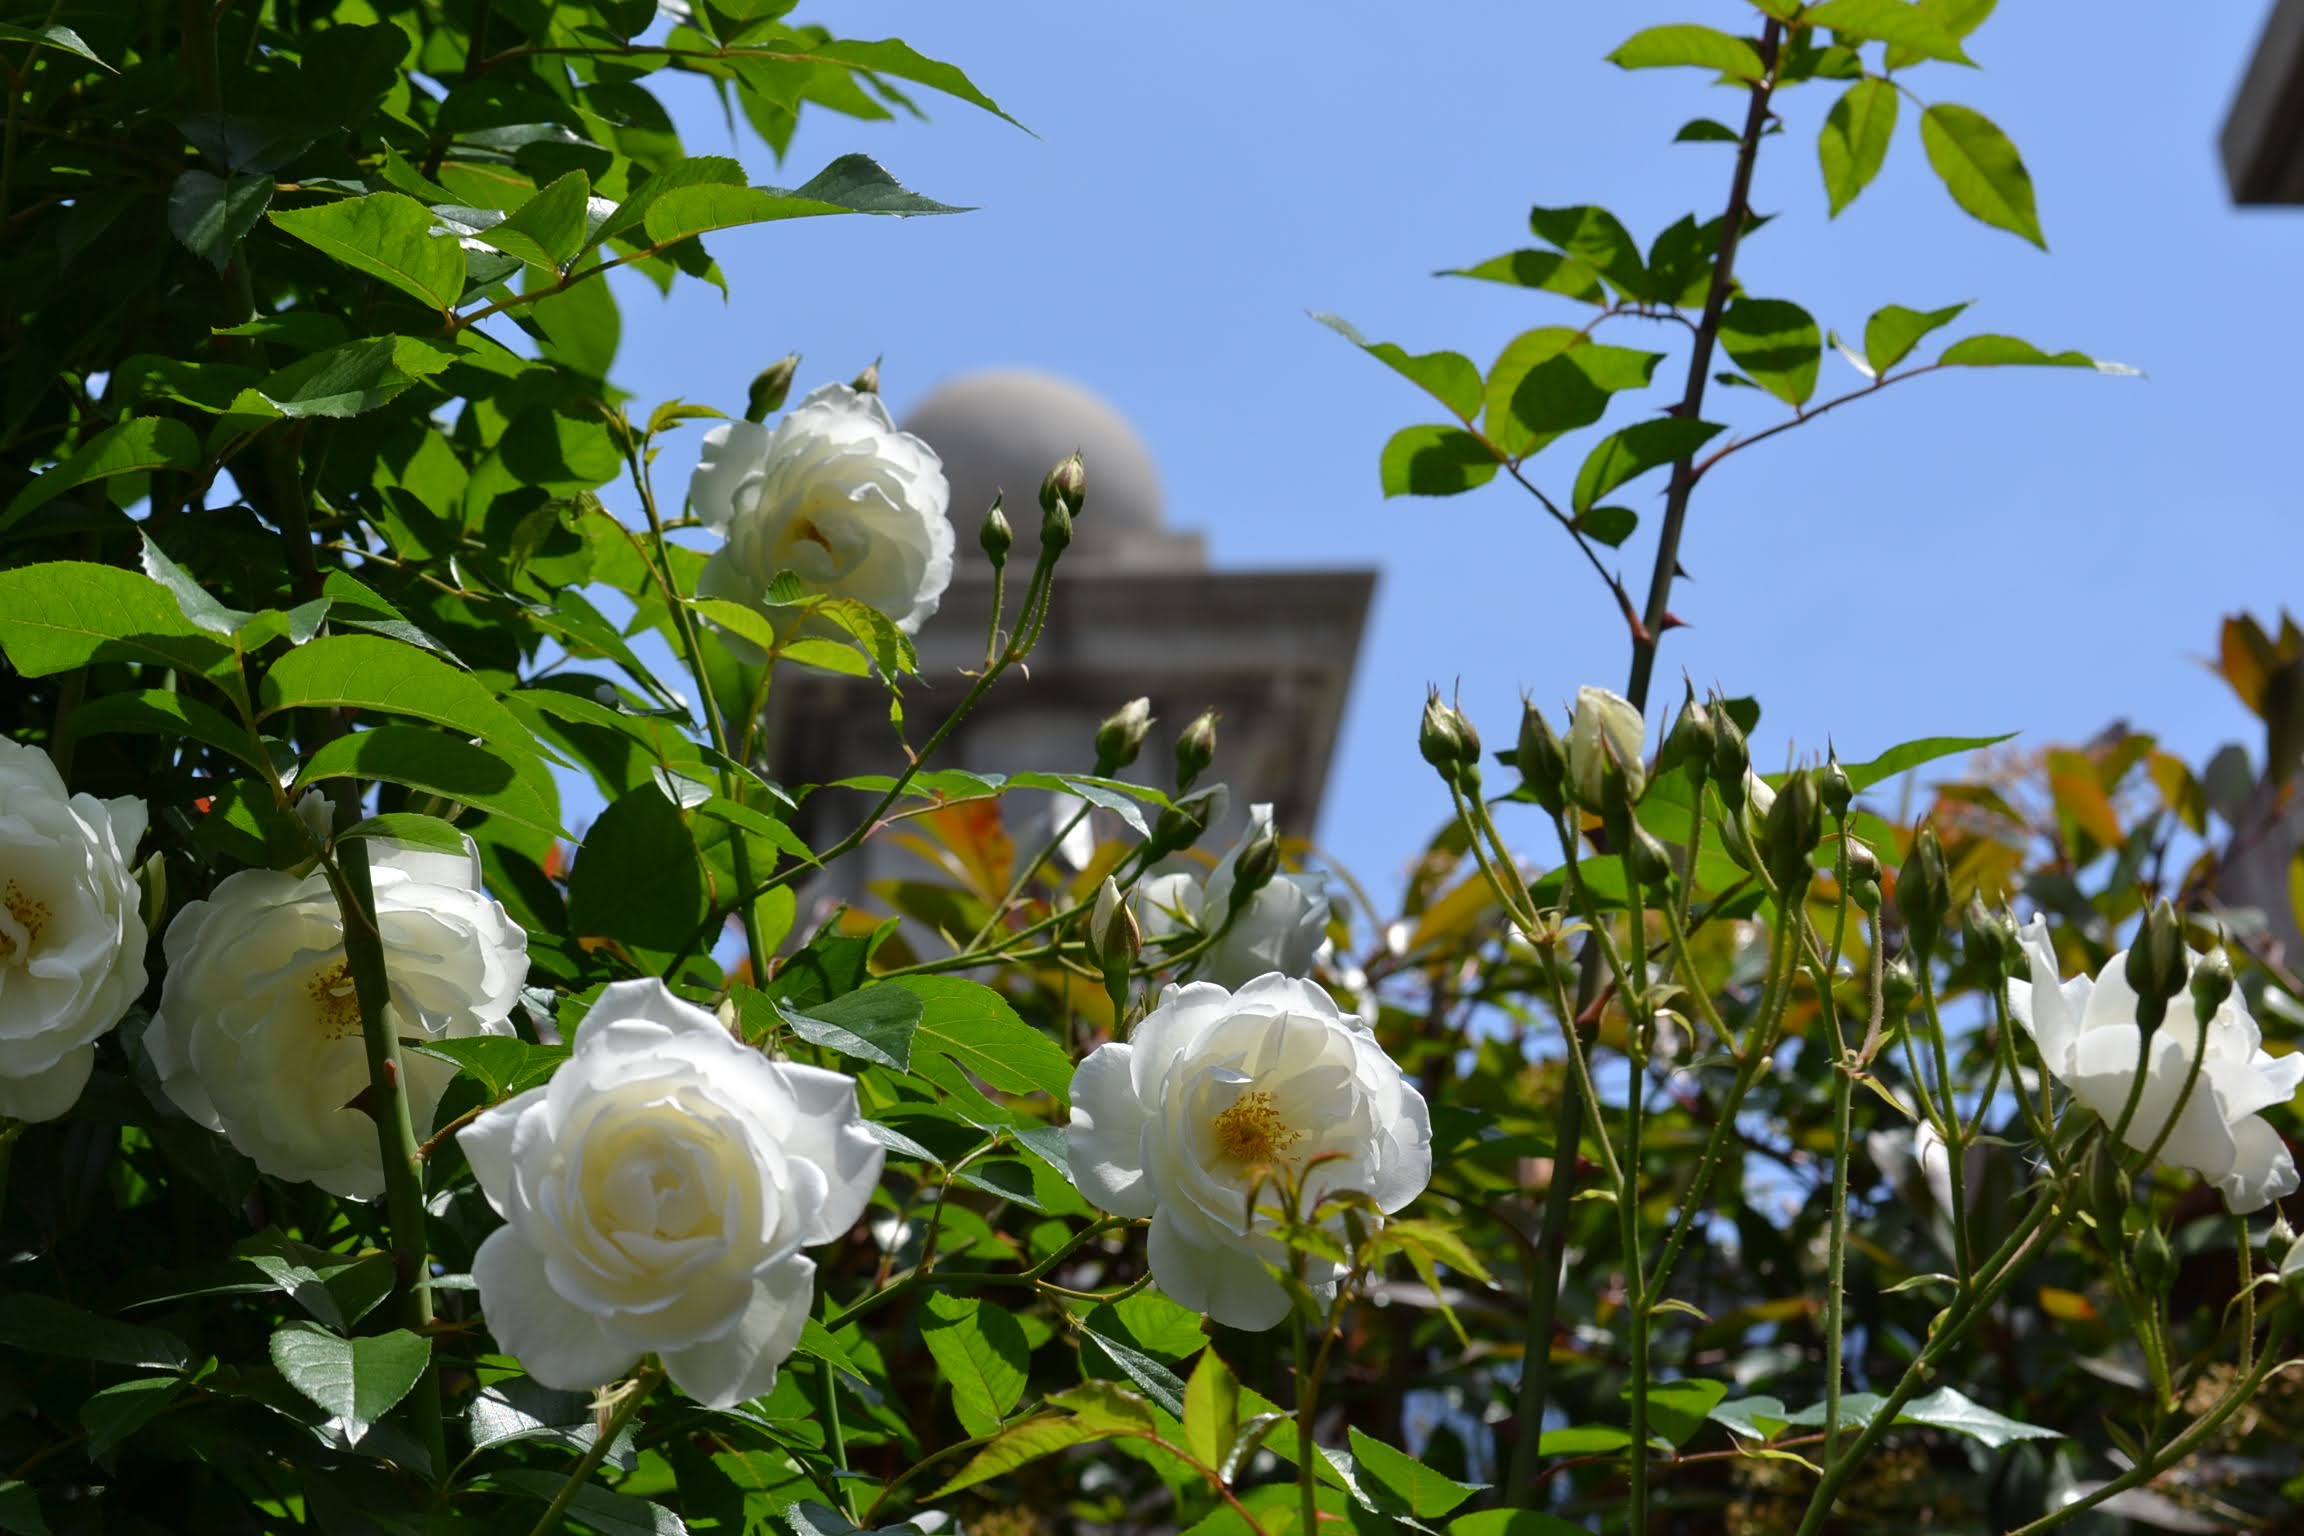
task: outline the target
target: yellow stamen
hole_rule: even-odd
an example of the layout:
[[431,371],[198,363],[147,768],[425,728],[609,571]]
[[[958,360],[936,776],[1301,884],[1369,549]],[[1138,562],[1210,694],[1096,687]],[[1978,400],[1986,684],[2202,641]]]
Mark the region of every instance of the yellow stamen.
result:
[[331,967],[315,973],[308,985],[308,995],[315,1008],[318,1021],[329,1038],[335,1039],[360,1034],[363,1026],[359,1001],[345,961],[338,961]]
[[[26,952],[39,941],[52,914],[50,904],[29,896],[15,880],[11,879],[0,894],[0,906],[4,906],[15,922],[26,930]],[[0,932],[0,962],[16,959],[16,944],[6,932]]]
[[1303,1138],[1303,1133],[1286,1125],[1273,1105],[1272,1093],[1258,1090],[1246,1092],[1215,1118],[1213,1126],[1219,1151],[1230,1160],[1248,1164],[1267,1163],[1283,1157],[1287,1149]]

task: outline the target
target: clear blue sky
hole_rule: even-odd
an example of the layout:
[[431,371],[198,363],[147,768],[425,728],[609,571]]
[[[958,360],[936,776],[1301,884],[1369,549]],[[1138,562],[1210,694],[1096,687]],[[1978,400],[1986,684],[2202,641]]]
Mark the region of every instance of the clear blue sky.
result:
[[[1527,245],[1527,205],[1604,202],[1644,241],[1680,214],[1720,212],[1731,149],[1669,142],[1687,117],[1737,117],[1743,99],[1687,71],[1620,72],[1602,56],[1638,26],[1689,19],[1748,30],[1750,8],[1711,0],[1578,7],[1465,1],[1416,10],[1261,0],[1248,4],[854,3],[802,12],[856,38],[895,35],[959,64],[1040,137],[926,94],[931,123],[809,117],[782,167],[701,90],[676,102],[690,153],[738,153],[755,181],[794,186],[841,152],[868,152],[918,192],[981,210],[951,219],[802,221],[714,237],[733,295],[626,285],[621,381],[648,402],[673,395],[739,408],[750,374],[787,349],[806,354],[803,383],[846,377],[878,354],[896,413],[953,373],[1018,364],[1074,375],[1130,414],[1158,456],[1173,522],[1204,529],[1220,566],[1376,564],[1383,572],[1319,836],[1382,894],[1447,808],[1413,741],[1424,684],[1461,677],[1466,706],[1498,746],[1511,737],[1520,689],[1563,701],[1584,681],[1622,686],[1627,646],[1612,604],[1559,531],[1509,483],[1448,500],[1381,499],[1375,458],[1392,430],[1440,414],[1417,390],[1304,316],[1325,309],[1417,351],[1450,346],[1485,366],[1522,329],[1585,317],[1566,301],[1429,273]],[[1754,201],[1777,219],[1747,243],[1739,271],[1755,294],[1791,297],[1849,334],[1882,302],[1928,308],[1974,298],[1973,325],[2142,367],[2144,380],[2051,370],[1952,373],[1913,381],[1740,456],[1699,489],[1682,555],[1690,571],[1658,674],[1673,697],[1681,669],[1764,701],[1757,758],[1837,742],[1853,758],[1913,736],[2021,730],[2029,743],[2079,739],[2120,717],[2198,760],[2255,727],[2202,665],[2222,613],[2304,605],[2304,531],[2299,531],[2296,271],[2304,260],[2304,212],[2235,212],[2227,203],[2214,141],[2267,5],[2166,6],[2110,0],[2085,8],[2007,4],[1969,44],[1981,72],[1931,65],[1906,77],[1926,97],[1972,104],[2010,132],[2034,173],[2050,255],[1961,215],[1928,172],[1908,105],[1885,173],[1848,212],[1827,222],[1813,145],[1832,87],[1792,93],[1786,133],[1766,141]],[[1628,581],[1643,590],[1663,477],[1633,487],[1644,527],[1622,554]],[[1534,462],[1548,488],[1571,482],[1586,439],[1564,440]],[[1748,428],[1775,418],[1743,390],[1706,413]],[[1621,344],[1670,347],[1663,329],[1622,320]],[[1860,381],[1828,353],[1819,398]],[[666,484],[685,472],[694,437],[667,451]]]

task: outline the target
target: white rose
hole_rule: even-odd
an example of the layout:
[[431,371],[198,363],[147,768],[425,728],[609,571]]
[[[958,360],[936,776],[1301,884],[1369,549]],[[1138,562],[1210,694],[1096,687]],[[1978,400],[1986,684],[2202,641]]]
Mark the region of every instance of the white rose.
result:
[[[384,1190],[376,1122],[354,1103],[370,1086],[359,1007],[345,952],[340,911],[324,876],[244,869],[175,915],[163,938],[168,967],[159,1011],[145,1039],[167,1094],[193,1119],[224,1134],[267,1174],[312,1182],[343,1198],[373,1198]],[[390,1023],[401,1037],[460,1038],[513,1032],[508,1016],[527,974],[526,935],[482,889],[479,862],[468,840],[462,857],[378,841],[369,843],[371,880],[391,994]],[[411,1118],[422,1133],[457,1069],[438,1058],[410,1051],[401,1058]]]
[[115,1026],[145,987],[147,932],[131,860],[148,822],[143,800],[71,795],[45,751],[0,738],[0,1116],[30,1121],[58,1118],[75,1103],[93,1067],[93,1041]]
[[[1219,941],[1197,957],[1192,974],[1225,987],[1238,987],[1270,971],[1292,976],[1308,976],[1323,941],[1330,912],[1325,873],[1278,873],[1251,897]],[[1214,933],[1227,919],[1239,859],[1248,846],[1271,830],[1274,809],[1269,803],[1251,806],[1248,829],[1202,882],[1186,871],[1156,876],[1139,884],[1137,905],[1145,939]]]
[[[1106,1043],[1088,1056],[1074,1078],[1068,1140],[1071,1166],[1083,1195],[1115,1216],[1152,1218],[1148,1252],[1154,1279],[1175,1302],[1233,1327],[1266,1330],[1288,1316],[1289,1295],[1265,1263],[1287,1264],[1287,1250],[1269,1231],[1271,1205],[1261,1198],[1253,1225],[1244,1221],[1249,1190],[1265,1169],[1299,1168],[1321,1154],[1341,1154],[1311,1169],[1305,1180],[1305,1210],[1330,1191],[1363,1190],[1389,1215],[1423,1191],[1432,1173],[1428,1108],[1359,1017],[1344,1015],[1319,986],[1274,973],[1233,992],[1208,982],[1168,987],[1126,1043]],[[1314,1259],[1307,1278],[1317,1294],[1333,1294],[1335,1265]]]
[[2197,1172],[2215,1184],[2235,1214],[2252,1213],[2298,1189],[2298,1173],[2284,1142],[2258,1111],[2288,1101],[2304,1078],[2304,1052],[2276,1058],[2262,1049],[2260,1032],[2236,991],[2209,1020],[2197,1079],[2179,1114],[2176,1109],[2202,1036],[2188,998],[2179,992],[2145,1053],[2137,1020],[2138,999],[2124,977],[2125,954],[2113,956],[2093,981],[2084,975],[2062,982],[2044,917],[2035,916],[2023,932],[2033,978],[2010,982],[2012,1013],[2032,1035],[2046,1069],[2109,1126],[2118,1122],[2141,1064],[2145,1083],[2123,1140],[2139,1150],[2149,1149],[2174,1117],[2159,1160]]
[[839,1238],[859,1220],[877,1182],[885,1153],[858,1118],[855,1081],[838,1073],[769,1060],[733,1037],[709,1014],[652,979],[611,984],[583,1022],[572,1054],[548,1082],[490,1109],[458,1135],[482,1190],[508,1224],[484,1241],[473,1266],[485,1317],[498,1343],[545,1386],[576,1391],[612,1382],[652,1351],[688,1395],[718,1408],[770,1392],[812,1308],[814,1264],[797,1250]]
[[[778,573],[791,570],[809,590],[858,599],[912,633],[934,612],[953,572],[954,531],[948,515],[949,489],[939,457],[922,439],[897,430],[878,397],[832,383],[811,393],[776,425],[731,421],[707,431],[690,491],[695,512],[726,543],[710,557],[698,581],[698,595],[755,605]],[[746,662],[764,659],[755,645],[727,634],[729,648]]]
[[1645,786],[1645,724],[1640,711],[1620,695],[1601,687],[1580,687],[1566,745],[1569,791],[1579,804],[1594,811],[1601,808],[1605,765],[1611,759],[1621,771],[1631,800],[1638,801]]

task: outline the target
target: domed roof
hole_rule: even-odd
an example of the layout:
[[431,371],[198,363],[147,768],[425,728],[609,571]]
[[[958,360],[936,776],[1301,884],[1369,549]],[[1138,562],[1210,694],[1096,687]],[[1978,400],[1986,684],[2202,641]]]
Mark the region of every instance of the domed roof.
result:
[[1085,563],[1140,563],[1151,549],[1175,542],[1165,534],[1159,478],[1147,446],[1130,423],[1109,403],[1074,381],[1037,371],[1003,368],[966,374],[942,383],[908,413],[901,426],[925,440],[941,456],[952,490],[951,510],[963,551],[975,550],[974,530],[996,493],[1001,493],[1019,545],[1011,561],[1027,564],[1037,550],[1039,486],[1050,467],[1077,449],[1083,454],[1089,484],[1082,526],[1070,557]]

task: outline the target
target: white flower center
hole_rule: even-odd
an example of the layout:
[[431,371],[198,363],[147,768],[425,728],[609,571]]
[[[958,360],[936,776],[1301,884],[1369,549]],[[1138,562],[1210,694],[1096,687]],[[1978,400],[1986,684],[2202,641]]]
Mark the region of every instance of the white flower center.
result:
[[1304,1132],[1287,1125],[1274,1104],[1274,1095],[1267,1091],[1253,1090],[1243,1093],[1234,1103],[1215,1117],[1212,1127],[1217,1151],[1230,1162],[1253,1166],[1288,1160],[1286,1150],[1302,1139]]
[[26,892],[16,880],[10,879],[0,891],[0,910],[5,910],[6,918],[0,918],[0,963],[11,963],[29,957],[31,950],[39,941],[53,913],[50,905]]
[[339,1039],[360,1034],[363,1027],[360,1007],[355,985],[349,975],[348,962],[339,960],[331,966],[315,972],[307,984],[307,995],[313,1005],[315,1020],[329,1039]]

